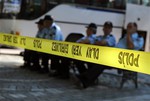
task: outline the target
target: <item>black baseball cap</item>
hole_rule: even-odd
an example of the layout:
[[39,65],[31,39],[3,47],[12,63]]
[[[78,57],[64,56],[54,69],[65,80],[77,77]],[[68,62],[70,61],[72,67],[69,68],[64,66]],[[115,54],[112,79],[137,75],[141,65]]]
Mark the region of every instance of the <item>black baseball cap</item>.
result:
[[113,25],[111,21],[107,21],[104,23],[104,27],[107,26],[111,27],[112,29]]
[[42,25],[44,21],[45,20],[41,19],[37,22],[34,23],[39,24],[41,24]]
[[53,19],[51,15],[45,15],[44,20],[48,20],[53,21]]
[[97,25],[95,23],[91,23],[87,26],[85,27],[88,28],[93,28],[97,29]]

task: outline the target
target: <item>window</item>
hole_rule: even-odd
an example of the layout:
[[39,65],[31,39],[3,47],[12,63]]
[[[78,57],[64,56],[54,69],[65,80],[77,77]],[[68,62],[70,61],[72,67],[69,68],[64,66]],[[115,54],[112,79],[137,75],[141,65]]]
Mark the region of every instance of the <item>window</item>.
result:
[[48,1],[52,1],[50,0],[22,0],[21,3],[20,12],[18,14],[10,13],[6,13],[1,11],[1,10],[3,10],[4,6],[3,8],[4,3],[2,2],[0,2],[0,9],[1,13],[0,11],[0,18],[11,19],[12,19],[14,15],[15,15],[17,19],[25,19],[30,20],[35,19],[41,16],[51,9],[57,5],[52,3],[52,4]]
[[142,5],[149,6],[150,6],[150,0],[142,0]]

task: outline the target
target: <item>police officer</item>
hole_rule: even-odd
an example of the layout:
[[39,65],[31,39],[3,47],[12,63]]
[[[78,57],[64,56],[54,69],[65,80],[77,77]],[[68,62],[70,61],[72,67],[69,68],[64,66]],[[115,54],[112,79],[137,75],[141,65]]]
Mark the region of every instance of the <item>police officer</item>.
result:
[[[32,51],[31,57],[32,67],[31,65],[31,70],[36,70],[41,71],[40,60],[39,62],[41,55],[41,53],[36,51]],[[44,21],[45,20],[41,19],[37,22],[34,22],[37,24],[38,30],[36,36],[36,38],[43,38],[44,36],[43,32],[45,27],[44,26]]]
[[[64,79],[68,79],[69,77],[69,69],[70,61],[73,61],[77,68],[79,73],[82,73],[86,71],[87,69],[86,65],[84,64],[87,64],[89,66],[90,63],[82,62],[84,61],[77,60],[66,58],[62,58],[62,62],[63,68],[62,66],[60,71],[61,75],[61,78]],[[95,23],[91,23],[87,26],[85,27],[87,28],[86,31],[87,36],[80,38],[82,39],[77,40],[78,43],[89,44],[94,44],[94,42],[96,38],[97,27]]]
[[82,39],[77,40],[77,43],[90,44],[94,44],[96,37],[97,29],[97,25],[94,23],[90,23],[87,27],[86,25],[87,30],[86,28],[86,36],[81,38]]
[[[78,81],[75,83],[80,84],[82,84],[80,85],[84,88],[88,88],[87,87],[93,84],[98,77],[105,69],[109,69],[110,67],[102,65],[94,64],[93,63],[91,68],[88,68],[88,70],[84,72],[79,75],[78,76],[77,74],[75,79]],[[103,30],[104,34],[102,37],[101,35],[96,38],[95,45],[104,46],[112,47],[115,46],[116,42],[115,37],[111,34],[113,26],[112,22],[108,21],[107,20],[104,24]]]
[[[40,68],[39,61],[39,57],[38,52],[26,49],[25,48],[24,54],[24,58],[23,56],[24,61],[24,65],[20,67],[27,67],[31,69],[32,70],[36,70],[38,68],[39,69]],[[43,38],[43,33],[44,25],[44,21],[45,20],[41,19],[37,22],[36,22],[38,29],[38,31],[36,35],[37,38]]]
[[32,52],[30,50],[26,49],[25,48],[23,55],[24,64],[21,66],[19,67],[22,68],[30,68],[31,66],[31,56]]
[[38,31],[36,35],[36,38],[44,38],[44,33],[43,35],[44,31],[43,33],[44,30],[43,29],[45,28],[44,23],[44,19],[41,19],[37,22],[36,22],[38,29]]
[[120,39],[116,46],[116,47],[120,48],[129,49],[138,50],[142,49],[144,44],[144,40],[143,37],[138,35],[137,30],[137,24],[134,22],[129,22],[127,26],[127,34],[125,34],[123,38]]
[[[53,19],[50,15],[46,15],[44,18],[44,27],[45,25],[44,34],[44,38],[50,40],[55,40],[62,41],[63,39],[63,35],[59,26],[55,24]],[[50,55],[45,53],[44,52],[42,58],[43,72],[49,72],[49,57],[51,60],[51,69],[56,70],[57,70],[57,67],[58,69],[60,65],[59,61],[59,57],[51,54]]]
[[[137,31],[137,27],[138,27],[136,23],[134,22],[129,22],[127,26],[127,32],[119,41],[116,46],[118,48],[129,49],[138,50],[142,50],[143,48],[144,42],[144,38],[142,36],[138,35]],[[120,69],[118,69],[118,74],[121,74],[122,72],[122,70]]]
[[[87,27],[86,25],[87,30],[86,28],[86,34],[88,34],[84,37],[76,41],[79,43],[86,44],[94,44],[94,43],[96,39],[97,25],[94,23],[90,23]],[[88,67],[90,67],[91,64],[87,62],[86,63],[82,61],[76,60],[75,62],[76,66],[78,69],[79,73],[82,73],[86,71]],[[87,64],[87,68],[86,65],[85,64]]]
[[96,40],[94,44],[96,45],[103,46],[107,46],[114,47],[116,43],[115,37],[111,34],[113,26],[112,22],[108,21],[107,20],[104,24],[103,30],[104,34],[104,35],[97,36]]

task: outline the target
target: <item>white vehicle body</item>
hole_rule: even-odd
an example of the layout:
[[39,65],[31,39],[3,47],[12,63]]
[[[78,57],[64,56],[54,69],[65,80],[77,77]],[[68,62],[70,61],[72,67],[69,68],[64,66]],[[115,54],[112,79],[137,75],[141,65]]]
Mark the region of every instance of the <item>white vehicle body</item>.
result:
[[44,18],[45,15],[51,15],[53,16],[56,23],[56,24],[60,26],[62,31],[64,35],[64,40],[68,34],[73,33],[80,33],[85,34],[86,29],[85,26],[92,22],[97,24],[98,26],[97,36],[98,35],[102,35],[103,33],[102,29],[105,21],[110,21],[112,22],[114,27],[113,30],[112,34],[116,36],[117,41],[117,43],[122,34],[122,30],[125,29],[126,26],[128,22],[132,21],[133,22],[137,22],[139,30],[146,31],[145,48],[144,50],[149,52],[150,50],[150,30],[149,25],[150,27],[150,22],[148,18],[150,18],[150,7],[140,6],[139,5],[127,4],[127,8],[126,11],[115,10],[105,9],[91,8],[73,5],[65,4],[60,4],[42,16],[37,19],[33,20],[19,20],[14,18],[13,20],[4,19],[0,19],[0,32],[10,33],[11,32],[19,32],[21,36],[28,36],[35,37],[35,36],[37,32],[37,24],[36,26],[35,22],[42,18]]

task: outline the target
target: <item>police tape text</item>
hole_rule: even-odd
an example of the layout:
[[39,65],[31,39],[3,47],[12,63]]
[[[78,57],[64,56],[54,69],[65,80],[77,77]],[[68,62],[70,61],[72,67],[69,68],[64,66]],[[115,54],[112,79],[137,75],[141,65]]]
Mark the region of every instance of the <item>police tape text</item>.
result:
[[120,59],[118,61],[119,63],[124,65],[125,68],[126,66],[127,65],[139,67],[139,59],[140,55],[138,55],[140,54],[136,55],[133,53],[124,52],[120,52],[118,55],[118,59]]

